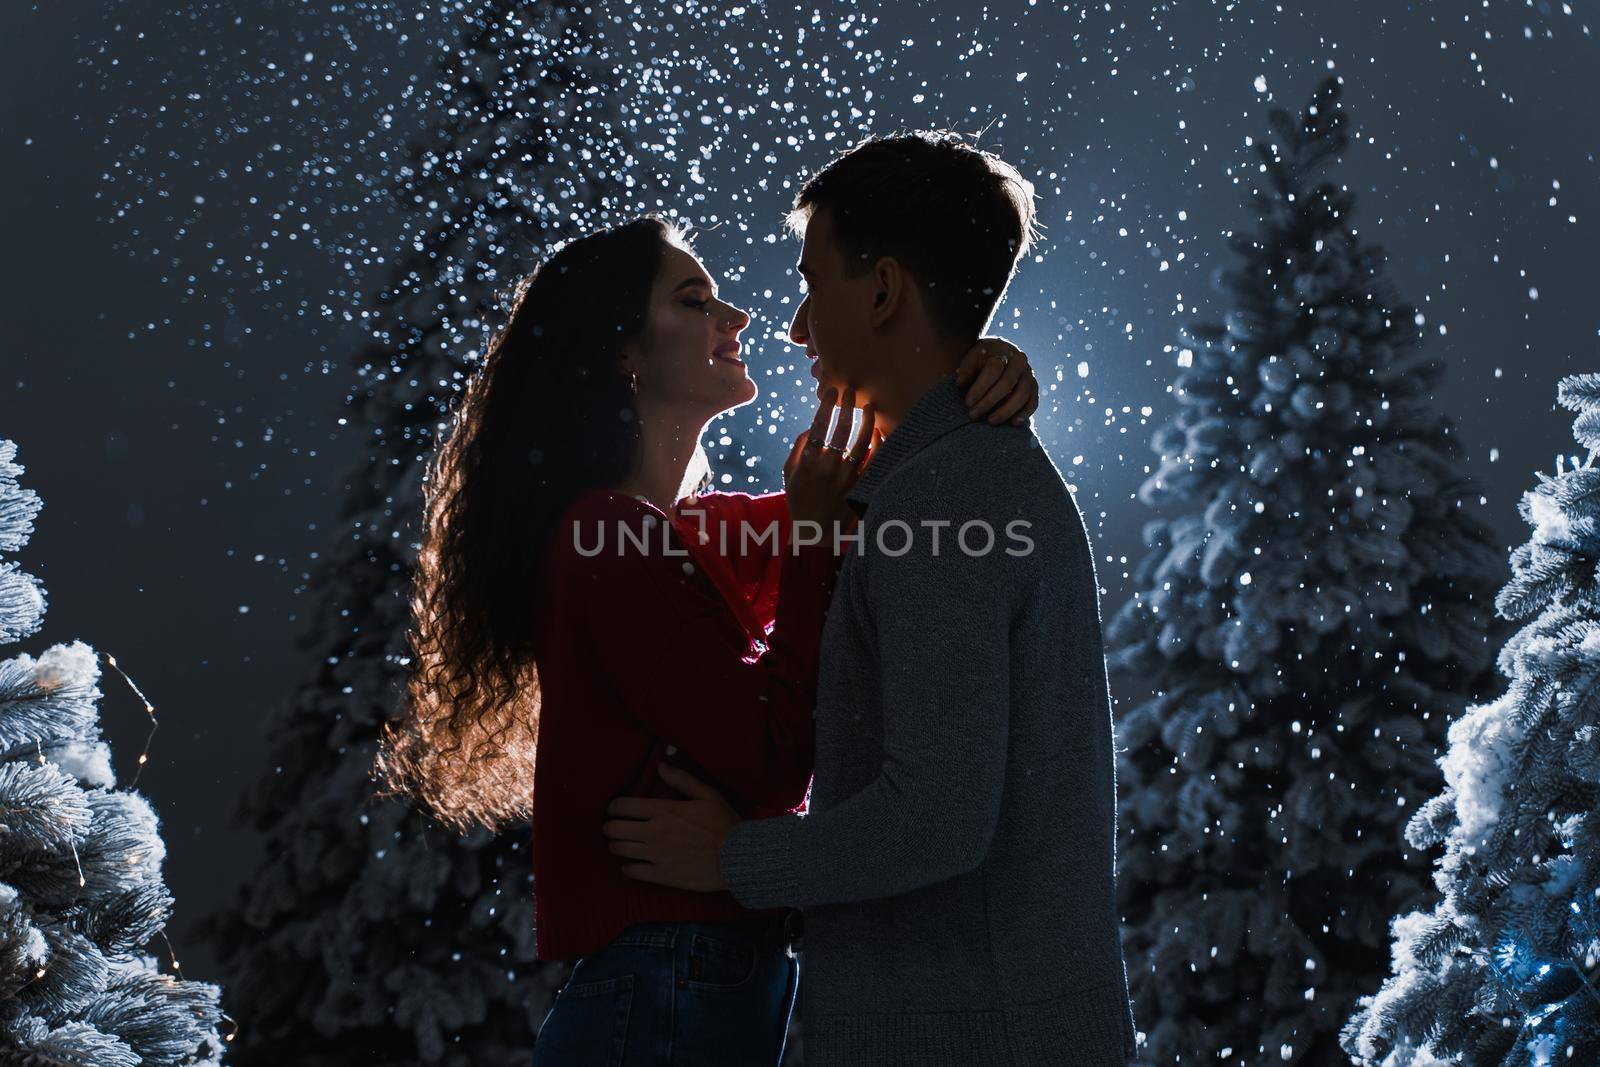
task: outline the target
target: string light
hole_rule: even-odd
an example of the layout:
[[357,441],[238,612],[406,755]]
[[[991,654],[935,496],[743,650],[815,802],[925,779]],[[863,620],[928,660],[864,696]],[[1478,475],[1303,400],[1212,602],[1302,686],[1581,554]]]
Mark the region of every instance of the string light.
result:
[[[109,653],[100,652],[108,664],[117,671],[141,702],[151,724],[143,749],[137,760],[137,769],[127,788],[131,789],[137,785],[143,769],[148,762],[154,735],[159,726],[154,706],[131,678],[117,663],[114,656]],[[183,974],[175,949],[165,930],[161,929],[159,933],[167,949],[171,966],[179,982],[187,981]],[[220,1019],[231,1028],[223,1038],[225,1044],[233,1043],[240,1031],[239,1022],[226,1012],[219,1009]],[[80,863],[79,868],[80,886],[84,884]],[[43,763],[42,750],[39,757]]]
[[[101,653],[110,665],[118,671],[142,702],[153,724],[147,737],[144,750],[138,758],[138,768],[129,788],[137,784],[139,776],[148,760],[151,740],[158,725],[154,712],[154,708],[137,686],[117,664],[114,657],[108,653]],[[172,968],[177,975],[179,981],[185,981],[175,950],[164,928],[157,930],[166,946]],[[82,884],[81,864],[80,866],[80,884]]]
[[[164,929],[158,931],[167,947],[172,967],[180,982],[187,981],[182,972],[181,967],[173,946]],[[225,1012],[220,1012],[220,1018],[232,1026],[231,1032],[224,1037],[225,1042],[232,1042],[240,1030],[238,1022]]]
[[[78,884],[80,889],[87,885],[81,864],[81,859],[78,854],[74,843],[69,839],[68,843],[73,855],[78,874]],[[37,762],[42,766],[46,765],[47,761],[43,754],[41,741],[37,737],[35,741]],[[40,976],[45,972],[41,971]]]
[[112,654],[101,652],[105,659],[123,678],[141,702],[151,723],[151,727],[145,742],[144,749],[138,757],[135,775],[127,788],[132,788],[137,785],[144,766],[147,762],[154,734],[160,725],[155,713],[155,709],[132,679],[122,670]]
[[172,967],[178,978],[181,982],[185,980],[177,957],[173,946],[164,929],[160,929],[159,933],[167,947]]

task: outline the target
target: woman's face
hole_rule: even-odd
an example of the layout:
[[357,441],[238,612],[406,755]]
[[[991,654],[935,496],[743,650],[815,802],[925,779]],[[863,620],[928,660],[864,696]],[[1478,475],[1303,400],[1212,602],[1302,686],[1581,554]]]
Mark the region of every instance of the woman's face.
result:
[[664,248],[661,264],[653,283],[645,330],[630,346],[628,366],[636,372],[637,398],[655,405],[690,410],[707,418],[752,401],[758,393],[740,356],[739,334],[750,322],[750,316],[741,309],[715,297],[715,283],[696,256],[670,243]]

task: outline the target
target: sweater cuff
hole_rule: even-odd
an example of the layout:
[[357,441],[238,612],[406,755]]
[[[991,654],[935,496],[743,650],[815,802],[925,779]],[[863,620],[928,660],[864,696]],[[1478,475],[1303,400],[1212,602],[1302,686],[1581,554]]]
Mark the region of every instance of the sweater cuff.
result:
[[798,905],[799,890],[793,845],[794,834],[800,830],[803,818],[795,815],[782,815],[771,818],[745,820],[736,824],[727,835],[720,849],[719,862],[722,878],[737,901],[748,909],[778,908]]

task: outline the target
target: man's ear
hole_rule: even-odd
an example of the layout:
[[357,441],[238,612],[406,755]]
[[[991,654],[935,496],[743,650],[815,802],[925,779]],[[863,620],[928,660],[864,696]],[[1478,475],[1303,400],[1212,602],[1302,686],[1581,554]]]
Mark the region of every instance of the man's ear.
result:
[[872,280],[875,287],[869,317],[870,326],[878,327],[889,321],[900,308],[906,297],[906,288],[910,280],[898,260],[886,256],[878,259],[873,268]]

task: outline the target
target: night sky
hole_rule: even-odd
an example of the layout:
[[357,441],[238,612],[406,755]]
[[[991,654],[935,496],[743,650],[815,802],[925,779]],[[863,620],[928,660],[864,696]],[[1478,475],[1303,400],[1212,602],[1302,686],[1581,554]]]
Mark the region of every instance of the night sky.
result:
[[[1229,259],[1223,236],[1253,222],[1232,176],[1271,105],[1299,109],[1320,77],[1341,74],[1353,137],[1336,177],[1357,192],[1357,229],[1387,250],[1398,295],[1425,314],[1427,342],[1450,366],[1438,403],[1456,418],[1466,461],[1484,489],[1483,513],[1507,549],[1527,538],[1516,499],[1574,443],[1554,389],[1563,373],[1600,370],[1600,304],[1593,250],[1600,231],[1600,52],[1595,4],[1335,2],[1046,5],[1021,0],[978,7],[969,3],[596,7],[625,76],[613,88],[652,121],[634,131],[677,187],[639,190],[696,225],[699,251],[728,296],[754,313],[745,356],[763,396],[728,419],[772,470],[809,415],[803,359],[782,340],[799,290],[781,220],[796,180],[863,131],[946,126],[974,133],[1036,182],[1045,241],[1021,270],[991,328],[1027,350],[1048,392],[1035,425],[1091,522],[1107,619],[1123,601],[1147,511],[1132,496],[1151,465],[1150,433],[1169,413],[1179,323],[1221,309],[1209,279]],[[293,641],[316,602],[304,591],[310,564],[333,541],[342,483],[366,450],[366,428],[338,424],[360,341],[359,302],[380,278],[402,221],[369,195],[428,117],[423,93],[453,12],[361,3],[54,3],[9,7],[0,41],[7,225],[1,436],[18,440],[25,483],[45,498],[35,537],[18,560],[46,586],[46,624],[20,651],[80,637],[115,657],[155,704],[162,724],[140,783],[163,817],[178,911],[170,932],[189,977],[214,977],[191,925],[250,871],[257,842],[228,821],[240,790],[264,770],[261,724],[307,672]],[[132,776],[149,725],[138,699],[108,670],[102,712],[123,782]],[[727,488],[772,491],[736,472]]]

